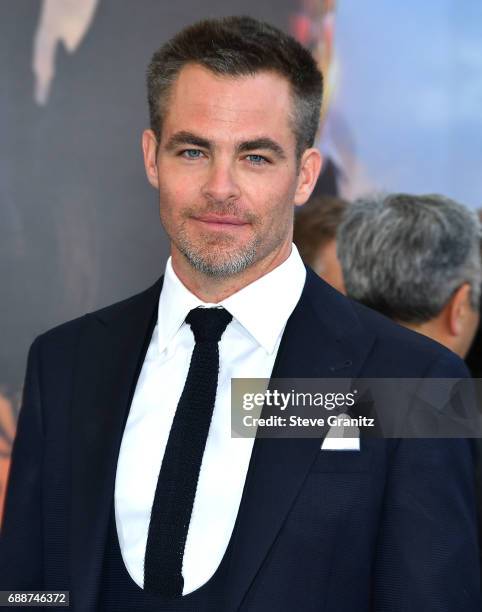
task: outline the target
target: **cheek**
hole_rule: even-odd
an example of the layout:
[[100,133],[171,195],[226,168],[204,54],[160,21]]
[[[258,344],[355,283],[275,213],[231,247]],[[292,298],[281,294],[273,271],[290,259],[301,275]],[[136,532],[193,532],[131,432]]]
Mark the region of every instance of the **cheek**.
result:
[[174,207],[182,203],[189,203],[198,191],[198,182],[184,172],[180,172],[177,165],[168,161],[164,160],[158,164],[159,188],[161,203],[165,201],[169,206]]
[[294,209],[293,198],[294,192],[290,185],[280,185],[269,194],[265,194],[266,210],[266,217],[268,222],[276,226],[285,225],[291,219]]
[[179,215],[183,209],[193,201],[193,190],[186,181],[179,181],[175,182],[171,181],[160,181],[159,192],[160,205],[161,215],[166,214],[170,216]]
[[287,180],[285,176],[278,175],[269,181],[261,181],[251,184],[246,190],[249,200],[257,213],[264,212],[269,217],[279,218],[285,216],[287,209],[289,214],[294,202],[294,195],[296,187],[293,180]]

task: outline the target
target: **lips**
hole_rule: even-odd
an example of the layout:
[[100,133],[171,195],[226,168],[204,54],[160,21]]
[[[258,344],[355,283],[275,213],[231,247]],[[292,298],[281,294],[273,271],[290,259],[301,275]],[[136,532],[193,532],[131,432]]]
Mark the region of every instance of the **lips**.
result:
[[248,224],[246,222],[238,218],[233,216],[217,215],[204,215],[202,216],[194,217],[195,220],[204,223],[212,225],[236,226],[240,226]]

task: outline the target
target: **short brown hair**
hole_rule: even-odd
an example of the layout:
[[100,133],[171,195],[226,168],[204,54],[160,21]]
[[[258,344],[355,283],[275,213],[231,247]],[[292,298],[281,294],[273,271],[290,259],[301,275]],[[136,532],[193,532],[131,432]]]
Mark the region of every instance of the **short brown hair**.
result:
[[323,83],[322,76],[311,54],[292,37],[271,25],[248,17],[230,17],[221,19],[211,19],[198,22],[182,30],[155,52],[148,67],[147,76],[148,99],[151,127],[159,142],[168,94],[181,69],[189,63],[199,64],[220,75],[235,76],[253,75],[261,71],[273,71],[286,78],[290,84],[294,101],[292,117],[293,129],[296,139],[296,152],[298,160],[306,148],[313,146],[319,122]]
[[299,251],[302,258],[307,265],[314,267],[320,248],[330,241],[335,239],[338,227],[341,223],[348,204],[347,202],[337,197],[324,195],[312,197],[302,208],[298,210],[295,216],[294,229],[294,241]]

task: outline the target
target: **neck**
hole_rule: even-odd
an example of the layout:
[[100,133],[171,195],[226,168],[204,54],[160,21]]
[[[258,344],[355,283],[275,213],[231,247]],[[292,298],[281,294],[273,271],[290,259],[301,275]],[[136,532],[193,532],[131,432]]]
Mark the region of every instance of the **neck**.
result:
[[227,277],[217,277],[209,276],[193,268],[183,255],[175,249],[171,249],[173,269],[179,279],[190,292],[204,302],[216,304],[227,298],[258,279],[267,274],[280,265],[288,258],[291,252],[291,239],[278,249],[252,265],[241,273]]

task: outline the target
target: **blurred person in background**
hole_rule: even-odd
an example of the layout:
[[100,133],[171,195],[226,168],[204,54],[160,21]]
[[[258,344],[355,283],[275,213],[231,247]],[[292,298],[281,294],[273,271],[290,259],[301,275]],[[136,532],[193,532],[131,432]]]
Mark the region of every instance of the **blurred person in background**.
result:
[[[358,200],[351,206],[338,230],[338,251],[348,296],[386,315],[401,324],[437,341],[464,358],[469,350],[478,326],[481,283],[481,248],[480,223],[476,213],[456,202],[440,195],[420,195],[395,194],[391,195],[377,195]],[[476,441],[478,460],[475,472],[479,537],[479,551],[482,551],[482,500],[481,439]]]
[[335,0],[301,0],[299,10],[291,16],[290,30],[295,39],[310,51],[324,77],[324,90],[322,104],[320,110],[320,131],[318,145],[323,154],[324,159],[321,171],[314,189],[315,194],[339,195],[340,181],[344,177],[341,167],[341,156],[338,150],[336,140],[330,136],[330,127],[327,123],[327,117],[336,87],[337,64],[334,49],[336,5]]
[[329,196],[313,196],[308,203],[298,210],[295,216],[294,229],[294,241],[304,262],[308,265],[323,279],[340,292],[345,293],[342,271],[336,250],[336,235],[337,229],[341,222],[348,204],[340,198]]
[[462,357],[468,352],[479,322],[479,305],[481,280],[480,233],[479,222],[476,214],[453,200],[437,195],[392,194],[369,197],[356,201],[347,212],[338,230],[338,253],[348,296],[382,313],[402,325],[434,339]]
[[312,196],[327,195],[342,197],[350,201],[360,193],[364,193],[374,188],[375,182],[369,171],[362,162],[350,122],[337,98],[340,91],[344,74],[344,68],[336,46],[337,1],[333,0],[300,0],[298,9],[290,18],[290,32],[305,48],[309,49],[324,77],[324,92],[320,115],[320,128],[317,139],[317,146],[323,156],[322,168]]

